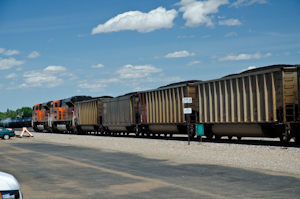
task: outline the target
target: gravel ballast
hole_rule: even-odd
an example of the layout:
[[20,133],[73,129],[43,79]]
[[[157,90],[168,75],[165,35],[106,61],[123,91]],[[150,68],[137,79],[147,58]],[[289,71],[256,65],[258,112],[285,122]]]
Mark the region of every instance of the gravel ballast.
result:
[[[193,141],[190,145],[187,145],[187,141],[169,140],[161,139],[146,139],[127,137],[112,137],[88,135],[59,134],[45,133],[37,133],[33,132],[34,138],[24,137],[22,139],[18,138],[13,138],[18,141],[27,142],[42,142],[57,143],[65,145],[81,146],[100,149],[109,152],[118,152],[138,154],[143,157],[164,160],[169,164],[206,164],[221,165],[246,169],[255,170],[261,172],[276,171],[280,175],[289,175],[300,178],[300,148],[291,147],[255,145],[251,145],[232,143],[223,143],[197,142]],[[16,135],[20,135],[21,131],[15,131]]]

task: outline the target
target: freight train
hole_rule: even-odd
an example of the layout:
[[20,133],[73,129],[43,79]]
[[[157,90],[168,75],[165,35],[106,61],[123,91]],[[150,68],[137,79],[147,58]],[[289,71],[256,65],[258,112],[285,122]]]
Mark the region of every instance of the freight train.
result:
[[[234,136],[240,139],[244,137],[279,137],[281,141],[286,142],[293,138],[300,143],[300,135],[299,131],[300,123],[299,117],[300,65],[274,65],[245,71],[238,74],[229,75],[218,79],[206,81],[195,80],[176,83],[150,90],[129,93],[118,97],[103,96],[94,98],[87,96],[76,96],[68,99],[52,101],[46,103],[33,106],[32,126],[37,131],[62,132],[66,131],[81,134],[89,132],[94,132],[98,134],[133,133],[137,136],[148,136],[182,134],[190,133],[192,137],[199,133],[197,127],[208,138],[220,139],[224,135],[230,139]],[[189,100],[183,104],[183,98]]]

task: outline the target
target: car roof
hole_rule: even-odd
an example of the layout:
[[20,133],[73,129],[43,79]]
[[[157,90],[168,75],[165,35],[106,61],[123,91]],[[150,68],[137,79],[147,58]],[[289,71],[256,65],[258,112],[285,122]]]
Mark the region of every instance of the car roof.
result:
[[14,176],[10,174],[3,172],[0,171],[0,191],[5,191],[16,190],[20,190],[20,186],[18,182]]

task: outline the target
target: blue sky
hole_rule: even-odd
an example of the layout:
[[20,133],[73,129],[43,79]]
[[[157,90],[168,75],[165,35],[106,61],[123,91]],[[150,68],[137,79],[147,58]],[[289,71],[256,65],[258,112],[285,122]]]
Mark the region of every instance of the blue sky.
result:
[[205,1],[189,0],[167,0],[163,1],[155,0],[116,0],[104,1],[56,0],[48,1],[32,0],[28,1],[14,0],[0,0],[0,112],[4,112],[8,108],[13,110],[23,107],[54,100],[66,98],[77,95],[88,95],[94,97],[106,95],[117,96],[133,91],[153,89],[170,83],[187,80],[206,80],[219,78],[228,74],[237,73],[250,67],[259,67],[276,64],[300,64],[300,0],[209,0]]

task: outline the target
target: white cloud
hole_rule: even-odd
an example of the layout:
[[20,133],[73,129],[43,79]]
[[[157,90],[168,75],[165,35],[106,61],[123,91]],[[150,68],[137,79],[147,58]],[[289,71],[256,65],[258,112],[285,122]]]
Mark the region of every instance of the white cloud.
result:
[[108,86],[104,84],[90,83],[82,83],[78,85],[79,88],[88,89],[89,89],[90,92],[95,92],[104,91],[104,87],[106,87]]
[[77,87],[85,89],[88,89],[89,92],[95,92],[104,91],[104,88],[109,86],[106,84],[116,83],[124,85],[122,84],[124,83],[120,83],[121,79],[117,78],[112,78],[108,79],[104,79],[88,80],[80,81]]
[[184,35],[185,36],[178,36],[178,38],[189,38],[187,37],[191,38],[194,38],[196,36],[192,35],[188,36]]
[[11,58],[5,59],[0,58],[0,70],[9,69],[15,66],[21,65],[25,63],[25,61],[18,61],[14,58],[10,57]]
[[13,78],[18,76],[14,73],[10,73],[12,74],[9,74],[5,77],[8,79]]
[[237,19],[229,19],[227,20],[219,21],[219,25],[236,26],[242,25],[242,23]]
[[24,73],[23,77],[25,77],[25,83],[20,86],[25,87],[47,87],[49,88],[58,86],[64,83],[64,81],[61,77],[60,79],[59,76],[69,76],[65,74],[60,74],[61,72],[66,71],[66,68],[62,66],[49,66],[44,69],[40,71],[29,71]]
[[62,66],[49,66],[45,68],[44,71],[49,72],[59,72],[66,71],[66,68]]
[[149,77],[141,79],[140,83],[141,82],[169,82],[167,83],[174,82],[178,82],[183,80],[181,78],[177,76],[178,77],[174,76],[176,77],[167,77],[163,75],[161,76],[162,75],[155,77]]
[[184,24],[189,27],[197,27],[201,25],[205,25],[209,27],[213,27],[214,25],[213,20],[212,22],[213,16],[208,16],[208,15],[219,12],[218,7],[225,4],[229,4],[229,0],[209,0],[205,1],[189,0],[182,0],[174,5],[180,5],[181,6],[179,10],[181,12],[183,12],[183,17],[187,22]]
[[54,39],[49,39],[48,41],[49,43],[54,41]]
[[0,54],[1,54],[5,52],[5,48],[0,48]]
[[244,69],[239,72],[243,72],[248,70],[251,70],[256,68],[256,66],[250,66],[246,69]]
[[31,52],[28,56],[28,58],[35,58],[40,56],[40,53],[36,51]]
[[116,74],[120,74],[120,76],[119,77],[123,79],[124,78],[141,78],[152,75],[150,74],[152,73],[157,73],[162,71],[162,69],[155,68],[154,66],[147,65],[135,66],[129,65],[125,65],[120,69],[115,72]]
[[200,64],[202,62],[200,61],[192,61],[187,64],[187,65],[192,66],[190,65]]
[[237,36],[238,36],[236,32],[231,32],[227,33],[224,37]]
[[25,72],[23,76],[27,79],[25,79],[25,84],[23,84],[23,87],[47,87],[49,88],[58,86],[62,84],[63,84],[64,80],[60,78],[57,77],[56,74],[50,74],[46,72],[36,71],[28,71],[30,72]]
[[[181,77],[167,77],[162,73],[162,69],[160,69],[150,65],[136,66],[126,65],[121,68],[117,70],[114,74],[119,76],[115,77],[106,79],[96,79],[92,80],[90,79],[78,82],[78,87],[82,89],[89,90],[87,91],[94,92],[105,91],[105,89],[108,85],[113,84],[118,86],[123,85],[121,86],[131,87],[134,91],[141,90],[141,88],[146,89],[146,83],[153,82],[162,82],[166,83],[182,81]],[[153,73],[158,73],[158,75],[154,76]]]
[[16,69],[18,71],[22,71],[23,69],[24,68],[20,67]]
[[183,50],[185,51],[177,51],[173,53],[170,53],[164,56],[166,58],[177,58],[182,57],[195,56],[195,53],[191,53],[191,54],[187,51]]
[[290,55],[290,52],[284,52],[283,54],[287,56]]
[[146,87],[139,87],[139,86],[135,88],[134,87],[133,91],[142,91],[149,90],[152,88]]
[[209,35],[204,35],[206,36],[202,36],[202,38],[207,38],[211,36]]
[[126,30],[137,30],[138,32],[145,33],[153,31],[157,29],[166,28],[170,28],[174,26],[173,21],[177,16],[178,12],[174,9],[170,10],[166,10],[166,9],[162,7],[158,7],[157,9],[152,10],[148,13],[144,13],[139,11],[131,11],[120,14],[113,18],[112,18],[103,24],[99,24],[97,27],[93,28],[91,33],[92,35],[102,33],[116,32]]
[[262,4],[267,3],[269,2],[266,0],[239,0],[235,2],[230,5],[229,7],[231,7],[235,6],[237,8],[241,6],[249,6],[256,3]]
[[8,50],[3,54],[9,56],[17,54],[19,54],[19,51],[17,50]]
[[227,57],[219,58],[219,61],[236,60],[240,60],[257,59],[264,58],[268,57],[272,55],[271,53],[266,53],[268,54],[263,55],[258,52],[254,54],[240,54],[238,55],[232,54],[225,56]]
[[103,64],[99,64],[97,65],[93,65],[90,67],[95,68],[103,68],[105,66]]
[[80,78],[72,73],[71,73],[67,72],[69,73],[63,73],[58,76],[62,76],[69,77],[68,81],[69,80],[73,80],[78,79]]

